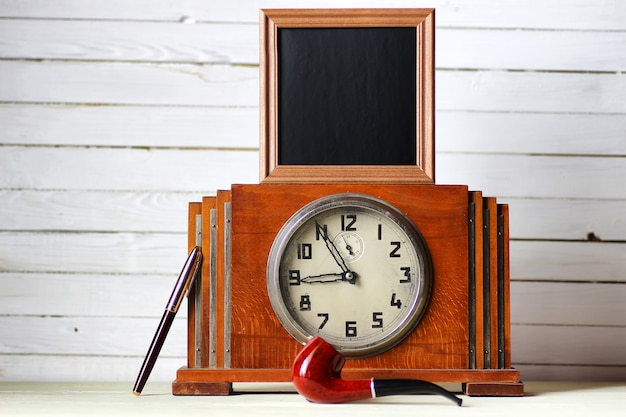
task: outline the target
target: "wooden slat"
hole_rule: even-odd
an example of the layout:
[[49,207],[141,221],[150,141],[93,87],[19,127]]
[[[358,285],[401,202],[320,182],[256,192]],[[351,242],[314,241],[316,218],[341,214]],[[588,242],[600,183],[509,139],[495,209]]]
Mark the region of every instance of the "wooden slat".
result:
[[510,212],[511,220],[510,224],[511,236],[516,239],[530,239],[553,240],[557,239],[576,240],[599,239],[605,241],[626,241],[626,223],[620,213],[626,213],[626,200],[562,199],[539,199],[503,198],[498,201],[507,202],[510,206]]
[[626,178],[626,164],[624,158],[600,157],[568,157],[484,154],[440,153],[436,155],[437,177],[437,184],[468,184],[471,189],[482,190],[485,195],[505,197],[561,198],[596,199],[626,199],[626,190],[621,179]]
[[0,58],[20,59],[25,58],[125,61],[222,63],[257,64],[259,60],[258,45],[258,26],[248,24],[180,24],[168,22],[151,22],[98,20],[94,21],[56,20],[29,20],[13,19],[0,21],[0,33],[4,34],[0,47]]
[[626,285],[620,284],[579,283],[563,282],[512,282],[511,287],[511,310],[512,322],[518,324],[533,324],[597,326],[619,326],[626,327],[626,296]]
[[[93,317],[129,317],[158,319],[162,314],[177,277],[177,273],[153,275],[145,274],[126,275],[116,274],[100,274],[62,273],[58,274],[38,273],[9,273],[0,273],[0,316],[35,316],[40,318],[70,316]],[[176,320],[185,321],[187,311],[183,305],[178,312]],[[185,259],[182,249],[178,257],[181,269]]]
[[185,233],[187,228],[185,213],[188,202],[201,197],[200,193],[154,192],[78,191],[14,190],[0,190],[0,231],[67,231],[116,232]]
[[539,365],[517,364],[515,369],[519,369],[521,377],[524,381],[596,381],[600,382],[615,381],[623,382],[626,371],[625,367],[584,365],[580,366],[564,365],[553,365],[549,364]]
[[0,143],[7,144],[74,145],[88,145],[118,147],[170,147],[244,149],[258,148],[258,107],[183,107],[161,106],[100,106],[78,105],[0,104]]
[[[0,237],[0,270],[4,272],[36,272],[97,274],[102,273],[131,274],[158,274],[175,275],[180,271],[181,257],[185,256],[186,234],[100,233],[55,233],[1,232]],[[511,241],[511,275],[513,280],[522,280],[602,282],[626,282],[625,270],[624,245],[617,243],[589,242]]]
[[451,71],[441,70],[436,73],[436,101],[438,110],[464,110],[526,112],[551,112],[626,113],[626,102],[622,99],[626,93],[626,75],[593,73],[589,74],[493,71]]
[[181,149],[118,149],[104,148],[100,149],[71,147],[56,148],[10,147],[0,147],[0,188],[21,189],[68,190],[166,191],[196,192],[200,195],[214,193],[217,188],[229,188],[232,183],[258,183],[258,151],[225,151]]
[[[258,106],[258,68],[245,66],[174,64],[49,61],[40,62],[25,61],[0,61],[0,101],[69,103],[228,106]],[[441,70],[436,73],[436,103],[439,110],[515,111],[522,112],[559,112],[626,113],[626,74],[517,72],[499,71],[453,71]]]
[[[201,366],[201,355],[198,351],[198,346],[201,346],[202,335],[207,333],[203,328],[203,321],[200,313],[204,309],[203,302],[206,302],[202,293],[203,278],[202,269],[202,263],[207,262],[203,257],[200,261],[199,269],[189,289],[187,300],[187,367],[192,368],[197,366]],[[188,222],[187,247],[189,252],[200,246],[199,250],[201,255],[210,253],[210,248],[206,248],[203,252],[201,224],[202,226],[202,205],[198,202],[191,202],[188,206]]]
[[0,101],[57,102],[101,104],[106,103],[139,104],[149,105],[258,106],[258,68],[243,66],[181,64],[171,64],[50,61],[45,62],[21,61],[0,61]]
[[189,0],[182,2],[139,0],[129,3],[122,0],[110,0],[106,3],[92,0],[65,0],[52,3],[35,0],[24,0],[0,3],[0,16],[16,17],[88,19],[93,18],[121,20],[158,20],[179,21],[181,17],[188,16],[200,21],[258,22],[258,8],[275,8],[314,7],[318,8],[351,7],[435,7],[437,11],[437,24],[445,26],[468,27],[542,28],[561,29],[577,28],[582,29],[617,30],[626,28],[626,8],[620,2],[606,1],[591,3],[584,0],[531,0],[521,3],[515,0],[501,0],[495,7],[492,1],[480,0],[389,0],[382,4],[376,0],[302,0],[295,3],[282,0],[241,0],[235,3],[227,2],[208,2],[201,0]]
[[498,365],[498,337],[499,333],[498,324],[498,263],[497,240],[497,202],[495,197],[483,197],[483,288],[485,311],[485,368],[497,369]]
[[[184,233],[186,229],[184,212],[189,201],[199,200],[204,194],[197,192],[151,192],[80,190],[53,191],[41,190],[0,190],[0,231],[73,231],[150,232],[156,233],[167,232]],[[546,199],[503,198],[498,201],[509,203],[511,222],[510,229],[512,238],[528,240],[587,240],[591,232],[595,238],[605,241],[626,241],[626,225],[616,213],[626,213],[626,200]]]
[[441,110],[436,113],[437,126],[436,147],[438,152],[458,152],[543,154],[590,155],[626,155],[626,143],[623,139],[626,135],[626,114],[609,114],[513,112],[514,113],[487,112],[447,111]]
[[199,347],[199,352],[195,352],[200,358],[199,362],[201,367],[215,366],[216,350],[217,328],[216,311],[217,313],[216,274],[218,261],[217,228],[217,196],[212,197],[203,197],[200,207],[202,216],[201,233],[201,243],[203,254],[204,254],[201,273],[202,279],[201,297],[203,301],[203,307],[201,311],[194,311],[194,320],[200,320],[203,324],[204,331],[201,336],[202,341]]
[[[0,353],[5,354],[74,355],[132,356],[141,357],[145,355],[159,323],[159,318],[125,318],[103,317],[44,317],[18,316],[16,317],[4,317],[0,322],[0,333],[4,335],[0,342]],[[161,351],[163,357],[184,357],[186,352],[186,320],[175,320]]]
[[626,33],[614,32],[590,32],[575,30],[567,31],[539,30],[528,31],[518,30],[486,30],[482,28],[476,30],[466,29],[443,29],[436,31],[437,52],[436,62],[437,68],[477,68],[526,70],[593,71],[603,71],[616,72],[626,68],[626,57],[622,54],[618,57],[610,55],[620,52],[626,42]]
[[[130,319],[58,318],[47,318],[14,317],[3,319],[0,324],[3,334],[21,335],[10,343],[4,339],[0,340],[0,347],[3,355],[25,352],[37,355],[66,355],[70,353],[78,357],[86,355],[93,356],[131,356],[139,360],[144,354],[155,327],[157,319]],[[607,366],[624,366],[623,346],[626,341],[626,328],[596,327],[521,326],[513,325],[513,365],[553,364],[551,366],[579,366],[584,365]],[[185,347],[185,322],[177,319],[163,349],[162,357],[184,357]],[[118,337],[120,329],[124,329],[124,337]],[[31,332],[24,332],[23,328],[30,328]],[[597,340],[604,340],[601,345]]]
[[613,282],[626,283],[626,278],[626,244],[622,243],[587,242],[530,241],[529,241],[511,241],[511,278],[517,280],[555,280],[560,281]]
[[[12,19],[0,21],[0,32],[4,35],[0,47],[0,58],[23,59],[42,59],[175,62],[259,64],[259,30],[256,24],[223,23],[178,24],[167,22],[146,22],[99,20],[93,21]],[[527,31],[494,29],[452,28],[440,27],[436,32],[437,46],[435,62],[438,68],[522,69],[584,71],[614,71],[626,68],[626,59],[621,52],[626,41],[626,33],[612,31],[596,32],[542,30]]]
[[[75,145],[218,148],[258,148],[258,108],[203,107],[111,106],[11,104],[0,104],[0,143],[7,144]],[[499,113],[491,112],[442,111],[436,112],[437,126],[436,148],[438,152],[482,152],[585,155],[626,155],[626,114]]]
[[[485,369],[485,324],[484,273],[485,268],[483,255],[484,251],[484,233],[486,233],[483,226],[484,222],[483,198],[481,191],[469,191],[470,214],[473,210],[473,221],[469,223],[469,229],[468,234],[470,239],[469,243],[468,254],[474,258],[469,258],[469,284],[468,288],[470,321],[469,332],[470,333],[470,368]],[[474,348],[473,353],[471,349]]]
[[31,272],[101,274],[137,274],[177,276],[186,255],[186,234],[102,233],[38,233],[0,232],[0,272]]
[[[18,273],[2,273],[0,281],[0,315],[75,316],[145,317],[154,319],[160,315],[177,275],[129,275]],[[600,325],[625,326],[626,308],[622,302],[626,296],[626,285],[559,282],[516,282],[511,283],[511,312],[513,324],[535,324],[596,326]],[[176,320],[184,320],[186,310],[181,308]],[[108,288],[105,295],[102,288]]]
[[[63,148],[5,146],[0,153],[0,188],[23,189],[118,190],[122,191],[141,190],[213,192],[219,188],[229,188],[232,183],[258,183],[258,151],[168,150]],[[626,167],[621,158],[601,157],[568,157],[480,154],[458,154],[438,153],[437,158],[437,183],[442,184],[468,184],[470,188],[481,190],[487,195],[507,197],[603,199],[626,199],[626,188],[622,186],[622,178],[626,178]]]
[[541,325],[512,325],[512,333],[513,353],[512,351],[513,364],[519,363],[525,364],[582,365],[619,366],[626,367],[626,358],[624,354],[624,346],[626,346],[626,326],[616,327],[549,326]]
[[[118,381],[129,382],[128,393],[132,388],[132,383],[139,372],[143,357],[138,356],[72,355],[21,354],[9,355],[0,353],[0,367],[3,371],[2,377],[4,381],[49,381],[53,382],[66,381],[76,382],[89,381]],[[169,356],[161,355],[156,362],[144,391],[148,395],[151,391],[151,383],[156,381],[171,382],[175,375],[177,369],[185,364],[184,356]],[[88,407],[93,412],[91,403]]]

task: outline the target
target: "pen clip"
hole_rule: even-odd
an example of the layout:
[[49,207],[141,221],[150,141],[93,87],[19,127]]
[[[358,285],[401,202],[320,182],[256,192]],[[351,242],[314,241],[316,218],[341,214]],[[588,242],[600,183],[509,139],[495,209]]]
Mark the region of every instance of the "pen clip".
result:
[[199,269],[202,258],[201,248],[199,246],[195,246],[191,251],[180,273],[173,291],[166,305],[166,310],[176,314],[184,297],[187,293]]

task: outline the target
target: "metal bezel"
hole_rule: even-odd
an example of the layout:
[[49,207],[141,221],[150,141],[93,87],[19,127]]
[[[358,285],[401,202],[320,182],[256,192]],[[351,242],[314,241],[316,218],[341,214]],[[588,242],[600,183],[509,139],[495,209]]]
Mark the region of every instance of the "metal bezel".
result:
[[393,206],[381,199],[364,194],[348,193],[341,193],[327,196],[317,199],[304,206],[291,216],[279,231],[273,243],[269,253],[266,273],[268,294],[275,313],[282,325],[295,339],[304,344],[315,335],[310,334],[298,323],[298,319],[291,314],[284,300],[280,280],[280,266],[283,255],[290,241],[299,228],[308,220],[324,212],[341,207],[358,207],[363,209],[376,211],[386,218],[393,221],[406,235],[411,242],[416,254],[420,269],[417,294],[405,318],[384,337],[372,343],[357,347],[332,344],[342,355],[350,357],[363,357],[381,353],[397,345],[413,331],[425,313],[430,297],[432,286],[432,264],[426,243],[415,224],[403,213]]

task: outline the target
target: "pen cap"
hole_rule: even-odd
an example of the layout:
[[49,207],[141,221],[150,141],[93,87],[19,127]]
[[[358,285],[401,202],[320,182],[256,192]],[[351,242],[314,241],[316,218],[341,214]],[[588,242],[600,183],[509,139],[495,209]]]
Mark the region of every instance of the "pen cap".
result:
[[198,271],[202,259],[201,248],[196,245],[191,251],[184,265],[176,282],[174,289],[166,306],[166,310],[176,313],[184,297],[188,292],[192,282]]

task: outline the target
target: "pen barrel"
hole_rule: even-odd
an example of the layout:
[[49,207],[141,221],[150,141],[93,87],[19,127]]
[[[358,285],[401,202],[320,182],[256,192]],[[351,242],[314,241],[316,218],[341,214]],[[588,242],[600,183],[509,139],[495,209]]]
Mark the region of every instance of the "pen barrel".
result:
[[133,392],[139,394],[142,390],[150,374],[158,356],[174,319],[176,313],[168,310],[166,310],[162,317],[157,330],[150,345],[134,387]]
[[202,257],[201,248],[197,246],[192,249],[180,273],[175,286],[169,299],[166,305],[166,310],[176,313],[178,310],[185,295],[186,295],[201,264]]

